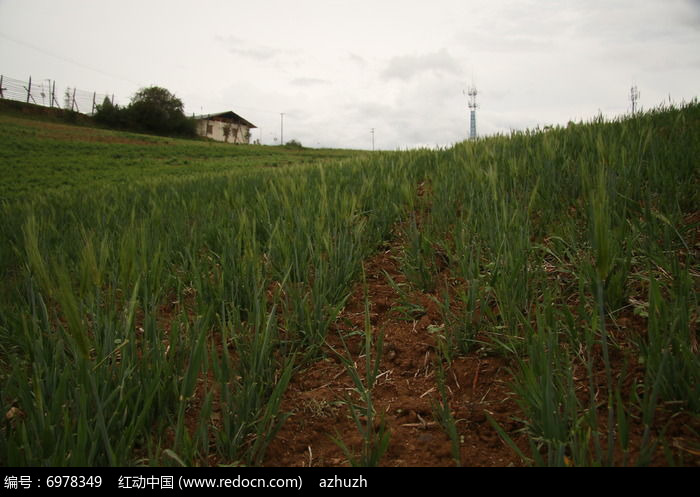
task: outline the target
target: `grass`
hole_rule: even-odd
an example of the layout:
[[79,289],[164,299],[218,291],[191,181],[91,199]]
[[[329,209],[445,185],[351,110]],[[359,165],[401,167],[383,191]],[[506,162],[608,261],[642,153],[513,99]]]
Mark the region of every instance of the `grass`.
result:
[[44,121],[0,113],[0,175],[4,178],[0,185],[0,200],[14,200],[52,191],[66,192],[85,191],[104,187],[108,191],[113,187],[145,182],[185,180],[206,175],[229,175],[236,172],[260,168],[278,168],[345,158],[358,155],[358,151],[243,145],[234,146],[203,140],[187,140],[113,131],[85,126],[79,127],[57,122],[48,123]]
[[382,331],[375,335],[375,331],[370,323],[370,314],[365,282],[364,335],[362,354],[364,358],[364,368],[358,368],[344,342],[345,349],[344,354],[337,353],[337,357],[341,361],[353,383],[354,391],[360,401],[356,401],[348,396],[346,403],[351,417],[362,439],[361,446],[357,454],[338,437],[332,437],[333,441],[338,445],[349,462],[354,467],[377,467],[389,445],[391,434],[385,422],[384,415],[376,412],[374,405],[372,392],[377,382],[383,350],[384,335]]
[[[610,121],[597,120],[544,131],[516,133],[461,143],[446,149],[380,153],[237,146],[136,135],[0,115],[0,408],[6,416],[0,432],[0,465],[261,464],[268,444],[287,416],[280,401],[295,370],[324,353],[326,337],[361,271],[361,262],[403,227],[405,244],[400,263],[408,284],[435,297],[444,318],[444,358],[470,353],[475,343],[508,359],[531,448],[522,460],[543,465],[650,464],[657,447],[668,447],[657,421],[665,406],[700,415],[700,361],[697,350],[698,276],[698,173],[700,105],[693,103]],[[362,402],[349,408],[365,442],[360,456],[347,455],[358,464],[378,464],[389,443],[389,431],[381,421],[375,432],[372,389],[381,356],[381,339],[366,325],[364,374],[342,356]],[[459,460],[459,437],[443,383],[434,412],[449,433],[455,460]],[[388,279],[401,296],[399,310],[411,321],[423,312],[406,287]],[[632,454],[629,439],[633,431],[642,430],[642,449]],[[624,364],[642,364],[643,373],[634,375]],[[500,426],[503,439],[517,447]]]

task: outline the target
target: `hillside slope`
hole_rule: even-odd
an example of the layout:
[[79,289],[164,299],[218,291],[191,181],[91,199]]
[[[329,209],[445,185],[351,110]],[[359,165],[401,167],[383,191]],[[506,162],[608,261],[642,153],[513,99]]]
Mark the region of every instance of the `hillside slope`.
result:
[[[557,466],[700,465],[700,351],[697,325],[700,314],[700,104],[619,118],[479,139],[445,149],[356,154],[344,160],[299,162],[327,151],[301,151],[198,143],[4,119],[3,148],[21,191],[0,205],[0,391],[0,466],[226,465],[540,465]],[[295,167],[264,167],[268,161],[291,161]]]
[[18,112],[0,108],[0,199],[9,200],[57,190],[67,191],[86,190],[101,186],[205,174],[226,174],[239,168],[288,166],[330,159],[341,159],[363,153],[356,151],[225,144],[202,140],[187,140],[115,131],[84,125],[67,124],[50,115],[35,115],[25,116]]

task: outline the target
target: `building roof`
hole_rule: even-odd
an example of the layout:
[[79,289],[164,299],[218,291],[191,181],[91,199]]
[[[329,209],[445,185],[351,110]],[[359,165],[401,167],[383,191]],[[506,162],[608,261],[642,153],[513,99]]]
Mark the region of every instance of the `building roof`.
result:
[[256,126],[232,111],[225,111],[225,112],[195,116],[195,119],[200,120],[206,120],[214,118],[223,118],[231,120],[237,124],[241,124],[250,128],[258,128]]

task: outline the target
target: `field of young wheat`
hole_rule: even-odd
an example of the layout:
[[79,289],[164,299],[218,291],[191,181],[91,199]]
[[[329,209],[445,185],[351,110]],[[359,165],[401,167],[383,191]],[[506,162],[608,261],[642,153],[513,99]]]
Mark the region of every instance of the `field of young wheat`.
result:
[[700,357],[698,349],[700,104],[694,103],[609,121],[604,120],[464,142],[446,149],[372,153],[233,146],[160,138],[0,117],[0,430],[0,465],[24,466],[191,465],[695,465],[700,464]]

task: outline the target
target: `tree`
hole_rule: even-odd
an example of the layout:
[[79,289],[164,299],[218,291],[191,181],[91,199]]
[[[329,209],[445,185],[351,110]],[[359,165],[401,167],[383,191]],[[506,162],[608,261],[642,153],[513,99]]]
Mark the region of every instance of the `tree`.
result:
[[102,104],[97,106],[96,121],[104,125],[114,128],[166,135],[175,135],[192,137],[196,136],[196,122],[192,119],[185,116],[183,102],[165,88],[153,86],[148,88],[143,88],[134,95],[129,106],[121,108],[105,98]]
[[111,127],[118,128],[127,127],[127,123],[125,121],[125,112],[117,106],[113,104],[109,97],[105,97],[102,104],[97,106],[94,118],[98,123]]
[[187,118],[184,113],[184,106],[181,100],[165,88],[153,86],[147,88],[143,88],[134,95],[127,110],[129,121],[133,127],[144,131],[167,134],[195,135],[195,124],[193,120]]

